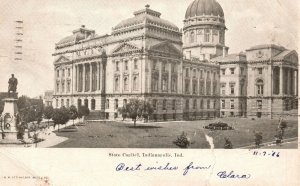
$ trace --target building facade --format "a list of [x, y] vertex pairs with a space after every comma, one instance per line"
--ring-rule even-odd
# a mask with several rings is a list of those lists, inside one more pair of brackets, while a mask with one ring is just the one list
[[[212, 118], [222, 116], [237, 116], [258, 115], [252, 104], [258, 103], [257, 97], [253, 92], [249, 92], [248, 79], [254, 75], [248, 69], [256, 68], [250, 65], [258, 64], [254, 58], [250, 58], [252, 49], [247, 50], [247, 54], [228, 55], [228, 48], [225, 44], [225, 19], [223, 10], [219, 3], [214, 0], [194, 0], [187, 9], [182, 30], [170, 22], [161, 18], [161, 13], [153, 10], [147, 4], [144, 9], [134, 12], [134, 16], [124, 20], [114, 27], [110, 35], [97, 35], [94, 30], [88, 29], [84, 26], [74, 31], [72, 35], [64, 38], [56, 43], [54, 56], [55, 88], [53, 99], [53, 107], [76, 105], [74, 106], [86, 105], [91, 111], [90, 118], [97, 119], [121, 119], [117, 109], [127, 103], [131, 99], [136, 98], [150, 102], [156, 110], [150, 119], [155, 121], [201, 119]], [[295, 77], [297, 67], [289, 65], [293, 72], [289, 77]], [[298, 61], [297, 53], [291, 52], [292, 57], [296, 65]], [[263, 78], [264, 85], [271, 82]], [[280, 99], [293, 99], [292, 95]], [[268, 100], [270, 96], [266, 94], [264, 101]], [[293, 79], [294, 90], [297, 84]], [[250, 80], [251, 87], [254, 81]], [[234, 67], [234, 73], [230, 72]], [[288, 90], [292, 90], [290, 84]]]

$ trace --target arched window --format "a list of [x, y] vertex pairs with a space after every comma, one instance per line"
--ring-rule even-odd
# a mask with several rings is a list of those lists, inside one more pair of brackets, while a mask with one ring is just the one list
[[136, 90], [134, 91], [138, 90], [138, 78], [136, 75], [133, 79], [133, 90]]
[[157, 108], [157, 100], [155, 99], [153, 99], [152, 102], [153, 109], [156, 110]]
[[264, 93], [264, 84], [263, 80], [259, 79], [259, 81], [258, 79], [256, 83], [257, 91], [257, 95], [263, 95]]
[[168, 89], [168, 77], [164, 76], [162, 82], [162, 89], [163, 91], [167, 91]]
[[210, 109], [210, 100], [207, 100], [207, 109]]
[[128, 85], [128, 78], [126, 76], [124, 79], [124, 91], [128, 91], [129, 90]]
[[172, 78], [172, 86], [171, 84], [172, 88], [172, 91], [175, 92], [176, 92], [177, 88], [177, 80], [174, 76], [174, 78]]
[[188, 111], [189, 107], [189, 100], [187, 98], [186, 102], [186, 106], [185, 106]]
[[209, 29], [205, 29], [204, 42], [210, 42], [210, 38], [211, 34]]
[[172, 110], [175, 110], [176, 108], [176, 100], [173, 100], [172, 103]]
[[164, 99], [163, 102], [163, 110], [166, 110], [167, 100]]
[[115, 79], [115, 91], [119, 91], [119, 78], [117, 76]]
[[87, 107], [88, 107], [88, 99], [85, 99], [84, 102], [84, 106]]
[[95, 99], [92, 99], [91, 102], [91, 110], [95, 110], [95, 107], [96, 103]]
[[190, 43], [194, 43], [195, 41], [195, 33], [193, 32], [191, 32], [190, 37]]
[[105, 103], [106, 105], [106, 109], [109, 109], [109, 99], [107, 99]]
[[118, 109], [119, 105], [118, 107], [118, 99], [115, 99], [114, 108], [117, 109]]
[[77, 108], [79, 108], [82, 104], [82, 100], [80, 99], [78, 99], [77, 104]]
[[153, 77], [152, 75], [152, 83], [151, 81], [152, 85], [152, 91], [158, 91], [158, 76], [154, 75]]
[[127, 99], [124, 99], [123, 102], [123, 106], [127, 105]]
[[66, 107], [69, 107], [70, 100], [68, 98], [66, 101]]

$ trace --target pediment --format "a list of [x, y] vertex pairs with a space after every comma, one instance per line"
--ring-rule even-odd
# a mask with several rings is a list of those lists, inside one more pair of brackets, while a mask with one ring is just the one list
[[283, 57], [285, 61], [288, 61], [294, 63], [298, 63], [298, 56], [296, 51], [291, 51], [291, 52]]
[[140, 50], [137, 46], [135, 46], [132, 44], [127, 43], [123, 43], [119, 45], [113, 50], [112, 55], [126, 53], [135, 51]]
[[150, 47], [150, 51], [161, 53], [172, 55], [179, 56], [183, 55], [182, 54], [182, 52], [175, 47], [172, 43], [165, 41], [166, 42], [162, 42], [158, 44], [154, 45]]
[[55, 61], [54, 63], [66, 63], [71, 61], [66, 57], [64, 56], [59, 56]]

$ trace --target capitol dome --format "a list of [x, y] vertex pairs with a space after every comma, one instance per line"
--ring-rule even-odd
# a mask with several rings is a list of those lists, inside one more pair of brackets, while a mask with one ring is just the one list
[[189, 6], [187, 9], [185, 16], [185, 19], [191, 18], [191, 17], [207, 15], [210, 16], [218, 16], [224, 18], [224, 13], [222, 8], [220, 4], [215, 0], [194, 0]]

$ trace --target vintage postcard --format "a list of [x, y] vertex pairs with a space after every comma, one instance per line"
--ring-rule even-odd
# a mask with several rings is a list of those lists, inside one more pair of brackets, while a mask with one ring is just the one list
[[209, 186], [230, 185], [275, 185], [295, 186], [300, 184], [298, 138], [298, 109], [299, 25], [299, 2], [295, 0], [112, 0], [22, 0], [1, 0], [0, 5], [0, 150], [0, 185], [39, 185], [43, 186], [104, 185], [205, 185]]

